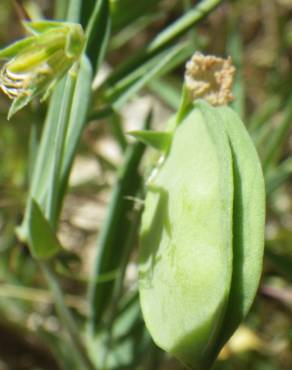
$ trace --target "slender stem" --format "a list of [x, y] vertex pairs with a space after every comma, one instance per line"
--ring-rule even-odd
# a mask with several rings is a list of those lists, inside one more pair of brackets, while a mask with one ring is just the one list
[[56, 0], [55, 2], [55, 6], [54, 11], [55, 17], [53, 18], [57, 19], [61, 19], [60, 20], [64, 19], [66, 15], [66, 11], [68, 7], [68, 0]]
[[[194, 50], [198, 47], [197, 43], [196, 30], [193, 28], [191, 28], [188, 32], [188, 38], [190, 42], [194, 48]], [[183, 0], [183, 6], [182, 4], [184, 14], [186, 14], [191, 10], [193, 5], [191, 0]]]
[[[126, 243], [125, 249], [121, 261], [121, 265], [115, 283], [113, 291], [113, 296], [110, 308], [109, 317], [108, 315], [106, 326], [107, 324], [107, 334], [108, 334], [106, 351], [104, 351], [103, 357], [101, 361], [102, 368], [106, 368], [106, 362], [112, 346], [113, 340], [113, 331], [114, 321], [117, 316], [118, 310], [118, 305], [122, 296], [124, 288], [124, 282], [126, 271], [136, 237], [139, 226], [140, 217], [141, 213], [141, 209], [136, 212], [135, 216], [133, 217], [132, 224], [128, 233], [128, 239]], [[139, 192], [137, 196], [141, 195]]]
[[127, 141], [124, 133], [123, 130], [120, 116], [116, 113], [115, 114], [114, 113], [109, 121], [109, 123], [111, 127], [112, 132], [120, 148], [123, 152], [126, 150], [127, 145]]
[[67, 10], [68, 8], [66, 17], [67, 21], [74, 22], [79, 22], [80, 18], [81, 7], [82, 5], [82, 0], [70, 0], [67, 8]]
[[[53, 304], [53, 299], [52, 294], [46, 290], [43, 290], [38, 288], [34, 288], [5, 283], [1, 283], [0, 297], [17, 299], [46, 304]], [[73, 295], [66, 294], [64, 297], [66, 305], [70, 306], [70, 307], [74, 308], [84, 314], [87, 314], [88, 309], [86, 303], [82, 298], [77, 296]]]
[[54, 298], [55, 304], [59, 315], [62, 320], [62, 322], [66, 328], [72, 342], [74, 349], [79, 356], [84, 366], [84, 370], [97, 370], [96, 366], [94, 365], [89, 357], [80, 337], [80, 332], [76, 326], [71, 314], [65, 304], [65, 299], [63, 293], [61, 289], [58, 281], [49, 263], [45, 262], [39, 262], [40, 266], [45, 277], [48, 283], [50, 289]]

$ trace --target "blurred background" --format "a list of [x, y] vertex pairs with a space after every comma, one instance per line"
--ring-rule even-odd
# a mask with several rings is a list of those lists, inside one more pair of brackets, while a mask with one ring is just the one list
[[[266, 249], [262, 282], [255, 302], [246, 320], [223, 350], [214, 370], [292, 370], [292, 124], [292, 0], [240, 0], [224, 1], [205, 19], [183, 36], [192, 45], [192, 49], [220, 56], [231, 55], [237, 70], [233, 107], [238, 111], [249, 130], [262, 160], [266, 180], [267, 198]], [[123, 153], [114, 133], [116, 119], [125, 132], [138, 127], [151, 107], [154, 111], [154, 127], [163, 127], [167, 119], [178, 108], [186, 58], [167, 73], [155, 75], [123, 106], [115, 119], [95, 119], [94, 112], [99, 103], [98, 89], [99, 81], [103, 80], [133, 53], [149, 43], [159, 32], [198, 2], [190, 0], [144, 1], [112, 0], [113, 31], [105, 63], [95, 80], [91, 117], [84, 131], [72, 172], [59, 227], [59, 238], [68, 252], [57, 268], [67, 303], [82, 328], [85, 324], [88, 311], [86, 295], [87, 285], [92, 269], [98, 235], [103, 223], [113, 184], [123, 159]], [[27, 195], [32, 160], [28, 153], [35, 136], [40, 136], [46, 111], [46, 103], [35, 102], [20, 112], [9, 123], [6, 118], [10, 103], [9, 99], [1, 92], [0, 97], [0, 370], [58, 370], [70, 365], [70, 354], [62, 342], [63, 330], [55, 311], [51, 295], [39, 269], [26, 247], [15, 238], [15, 227], [21, 222]], [[0, 48], [24, 35], [19, 16], [11, 0], [0, 0]], [[165, 369], [182, 369], [180, 364], [164, 355], [152, 344], [152, 361], [149, 365], [139, 350], [135, 360], [107, 368], [144, 370]], [[30, 14], [37, 18], [53, 18], [55, 2], [47, 0], [23, 1]], [[134, 292], [137, 288], [137, 245], [126, 268], [125, 287]], [[126, 346], [119, 351], [130, 351]], [[139, 322], [143, 324], [139, 311]]]

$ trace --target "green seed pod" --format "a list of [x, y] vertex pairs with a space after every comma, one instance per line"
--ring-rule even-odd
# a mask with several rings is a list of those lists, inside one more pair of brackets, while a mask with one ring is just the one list
[[238, 116], [228, 107], [213, 107], [205, 101], [199, 100], [193, 104], [189, 112], [174, 130], [163, 163], [157, 168], [149, 183], [142, 220], [139, 273], [139, 286], [142, 311], [148, 329], [157, 345], [172, 354], [193, 369], [207, 370], [211, 366], [219, 351], [246, 315], [253, 301], [261, 274], [264, 236], [264, 183], [260, 163], [251, 140]]

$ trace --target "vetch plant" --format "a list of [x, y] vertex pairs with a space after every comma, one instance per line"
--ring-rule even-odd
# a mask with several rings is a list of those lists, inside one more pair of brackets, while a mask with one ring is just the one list
[[[225, 105], [231, 98], [230, 90], [234, 69], [228, 60], [196, 54], [187, 65], [185, 90], [181, 108], [166, 132], [133, 132], [134, 136], [156, 148], [160, 138], [162, 158], [147, 182], [147, 193], [142, 221], [139, 276], [140, 299], [145, 322], [156, 344], [173, 355], [191, 368], [197, 370], [206, 370], [210, 368], [220, 350], [247, 314], [253, 301], [261, 276], [264, 239], [265, 203], [264, 182], [260, 163], [252, 141], [238, 115]], [[219, 106], [214, 108], [208, 101]], [[205, 98], [197, 100], [191, 100], [197, 97]]]
[[[8, 116], [13, 122], [7, 122], [4, 108], [0, 128], [2, 162], [0, 169], [1, 190], [0, 211], [1, 314], [0, 331], [7, 328], [18, 338], [39, 344], [37, 351], [51, 354], [52, 364], [30, 350], [31, 368], [65, 370], [147, 370], [178, 369], [185, 366], [194, 370], [225, 369], [260, 368], [269, 350], [282, 347], [282, 337], [289, 341], [287, 333], [276, 332], [281, 342], [274, 338], [273, 329], [281, 327], [273, 300], [261, 299], [266, 295], [281, 302], [280, 321], [291, 322], [288, 311], [285, 315], [282, 305], [290, 306], [283, 283], [285, 274], [291, 278], [291, 262], [288, 257], [290, 234], [290, 189], [286, 183], [291, 173], [288, 134], [291, 127], [292, 99], [288, 94], [290, 77], [288, 59], [280, 52], [279, 63], [266, 64], [270, 48], [261, 48], [263, 39], [278, 40], [277, 45], [286, 45], [288, 32], [274, 33], [275, 27], [265, 27], [265, 21], [274, 17], [283, 28], [288, 11], [266, 12], [272, 4], [265, 5], [262, 17], [248, 17], [260, 8], [257, 4], [242, 5], [240, 1], [226, 2], [219, 12], [215, 10], [224, 0], [178, 1], [136, 0], [43, 0], [55, 20], [46, 20], [35, 0], [23, 2], [29, 21], [24, 22], [25, 37], [0, 51], [0, 88], [12, 101]], [[253, 310], [247, 318], [258, 287], [262, 269], [265, 215], [265, 191], [261, 166], [265, 177], [268, 208], [266, 246], [268, 263]], [[235, 331], [240, 324], [262, 344], [245, 343], [249, 349], [240, 357], [230, 337], [244, 341], [241, 330]], [[16, 369], [15, 360], [25, 367], [28, 351], [25, 345], [25, 360], [6, 355], [6, 346], [0, 346], [0, 360], [4, 367]], [[1, 40], [6, 41], [11, 33], [2, 31], [13, 17], [0, 18]], [[288, 370], [280, 354], [270, 365]], [[225, 59], [205, 54], [218, 49], [231, 56]], [[265, 33], [254, 41], [249, 32], [263, 28]], [[126, 133], [132, 124], [138, 125], [132, 135], [139, 140], [130, 140]], [[273, 310], [275, 321], [271, 326], [265, 319]], [[172, 118], [157, 128], [166, 113]], [[181, 67], [186, 64], [183, 89]], [[1, 11], [10, 1], [2, 0]], [[97, 232], [96, 246], [91, 245]], [[223, 21], [224, 33], [218, 31]], [[265, 333], [265, 344], [261, 339], [261, 333]]]

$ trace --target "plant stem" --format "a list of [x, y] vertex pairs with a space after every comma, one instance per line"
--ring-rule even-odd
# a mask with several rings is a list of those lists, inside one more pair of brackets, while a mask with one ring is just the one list
[[75, 324], [70, 312], [66, 306], [64, 296], [57, 279], [49, 263], [47, 262], [40, 262], [39, 264], [46, 279], [53, 296], [55, 305], [63, 324], [66, 328], [72, 342], [74, 349], [79, 356], [85, 370], [97, 370], [96, 366], [92, 362], [88, 355], [86, 350], [80, 338], [80, 333]]
[[[142, 209], [136, 211], [135, 217], [133, 217], [132, 224], [128, 232], [128, 239], [125, 246], [125, 250], [123, 251], [123, 255], [121, 259], [121, 263], [115, 283], [113, 290], [113, 294], [112, 301], [109, 308], [109, 314], [106, 325], [107, 327], [107, 334], [108, 334], [106, 351], [104, 352], [102, 360], [101, 359], [102, 368], [106, 368], [106, 362], [110, 352], [111, 351], [114, 338], [113, 335], [113, 329], [114, 323], [118, 313], [118, 306], [123, 293], [124, 287], [124, 282], [126, 271], [131, 255], [139, 227], [141, 213]], [[137, 197], [139, 197], [140, 193], [137, 193]]]

